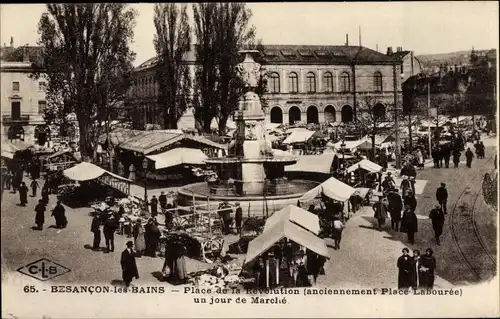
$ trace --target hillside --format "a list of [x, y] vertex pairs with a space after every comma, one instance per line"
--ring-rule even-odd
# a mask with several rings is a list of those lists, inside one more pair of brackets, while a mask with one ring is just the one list
[[[438, 67], [442, 64], [446, 64], [450, 66], [464, 64], [468, 64], [470, 59], [471, 50], [460, 51], [447, 53], [433, 54], [418, 55], [415, 57], [421, 61], [425, 68], [431, 68]], [[482, 52], [486, 53], [490, 50], [477, 50], [478, 53]]]

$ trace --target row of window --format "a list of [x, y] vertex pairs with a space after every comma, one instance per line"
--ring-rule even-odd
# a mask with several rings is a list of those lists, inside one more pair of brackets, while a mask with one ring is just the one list
[[147, 95], [151, 95], [154, 94], [156, 89], [155, 84], [154, 78], [151, 76], [147, 77], [143, 77], [136, 80], [134, 80], [133, 85], [134, 94], [143, 93]]
[[[280, 93], [280, 78], [279, 74], [275, 72], [272, 72], [267, 75], [267, 87], [268, 93]], [[296, 72], [290, 72], [288, 76], [288, 93], [299, 93], [299, 78]], [[343, 72], [340, 76], [339, 86], [339, 92], [346, 93], [351, 91], [351, 86], [350, 76], [347, 72]], [[317, 92], [316, 81], [316, 76], [312, 71], [306, 74], [306, 93], [313, 93]], [[323, 92], [334, 92], [333, 75], [329, 72], [325, 72], [323, 76]], [[373, 76], [373, 81], [374, 91], [379, 92], [383, 92], [383, 78], [381, 72], [375, 72]]]
[[[20, 120], [21, 118], [21, 102], [17, 101], [13, 101], [12, 103], [11, 101], [11, 116], [12, 120]], [[38, 101], [38, 114], [43, 114], [47, 104], [46, 101]]]
[[[20, 82], [16, 81], [15, 81], [13, 82], [12, 83], [12, 91], [15, 92], [20, 92]], [[46, 82], [40, 81], [38, 84], [38, 90], [41, 91], [45, 91], [46, 87]]]

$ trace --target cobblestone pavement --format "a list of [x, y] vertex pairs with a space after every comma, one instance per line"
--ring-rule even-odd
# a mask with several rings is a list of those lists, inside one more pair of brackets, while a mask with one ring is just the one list
[[[450, 233], [450, 212], [444, 230], [441, 247], [434, 243], [431, 224], [427, 217], [428, 213], [435, 203], [435, 190], [442, 181], [446, 182], [450, 196], [447, 210], [451, 212], [459, 196], [465, 188], [479, 189], [482, 178], [473, 179], [476, 175], [490, 172], [493, 168], [492, 161], [475, 159], [471, 170], [465, 167], [444, 169], [426, 168], [418, 173], [417, 179], [427, 181], [422, 194], [418, 196], [417, 212], [419, 220], [419, 231], [416, 235], [416, 245], [408, 245], [405, 234], [388, 231], [380, 232], [372, 228], [375, 223], [371, 209], [367, 208], [355, 214], [347, 223], [340, 250], [331, 250], [331, 259], [325, 266], [326, 276], [320, 276], [318, 283], [320, 286], [353, 287], [359, 286], [370, 287], [395, 287], [397, 280], [396, 260], [403, 247], [417, 248], [422, 251], [431, 246], [435, 252], [438, 264], [436, 286], [446, 287], [472, 281], [470, 273]], [[46, 223], [43, 231], [35, 231], [30, 228], [34, 225], [34, 207], [38, 198], [29, 198], [29, 204], [25, 207], [20, 207], [15, 204], [19, 202], [19, 196], [4, 191], [1, 208], [2, 270], [2, 280], [14, 278], [21, 275], [14, 270], [24, 265], [42, 258], [47, 258], [70, 268], [71, 272], [54, 279], [53, 283], [96, 283], [107, 284], [120, 282], [121, 272], [119, 263], [120, 253], [124, 248], [127, 238], [117, 235], [115, 241], [116, 249], [114, 253], [95, 252], [87, 248], [91, 245], [90, 220], [90, 208], [71, 209], [67, 207], [68, 228], [60, 230], [48, 226], [55, 224], [49, 212], [46, 213]], [[475, 218], [478, 229], [484, 241], [492, 253], [496, 253], [496, 215], [485, 204], [478, 200], [475, 205], [476, 209]], [[158, 276], [163, 263], [163, 258], [142, 257], [138, 261], [140, 277], [135, 284], [159, 284]], [[202, 270], [210, 265], [193, 260], [188, 260], [188, 272]], [[458, 237], [467, 255], [474, 253], [474, 247], [466, 246], [463, 240], [466, 234], [461, 233]], [[484, 140], [487, 147], [486, 157], [492, 156], [494, 141]], [[48, 208], [55, 204], [55, 198], [51, 197]], [[458, 226], [458, 233], [463, 230]]]

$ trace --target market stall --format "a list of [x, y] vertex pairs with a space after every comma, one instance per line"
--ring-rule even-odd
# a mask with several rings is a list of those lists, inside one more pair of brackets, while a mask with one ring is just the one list
[[327, 180], [316, 187], [305, 193], [298, 201], [302, 203], [311, 202], [316, 198], [322, 196], [339, 203], [342, 205], [342, 215], [343, 219], [348, 219], [350, 216], [351, 208], [350, 210], [349, 200], [356, 191], [356, 189], [340, 181], [333, 177], [332, 177]]
[[264, 228], [264, 232], [268, 231], [278, 223], [283, 220], [288, 220], [301, 226], [305, 228], [316, 235], [320, 234], [320, 229], [319, 220], [318, 216], [309, 212], [308, 211], [294, 205], [289, 205], [280, 210], [275, 212], [266, 220]]
[[[264, 281], [267, 288], [273, 285], [279, 285], [287, 279], [282, 277], [290, 277], [289, 272], [283, 270], [288, 268], [288, 261], [282, 262], [289, 258], [294, 258], [302, 252], [309, 251], [326, 259], [329, 259], [328, 249], [323, 240], [316, 235], [288, 219], [285, 213], [281, 219], [266, 231], [250, 242], [248, 248], [243, 267], [250, 273], [264, 273], [258, 278]], [[253, 267], [260, 256], [265, 264], [263, 268], [257, 268]], [[257, 285], [264, 286], [263, 282], [257, 282]], [[290, 253], [282, 254], [287, 251]]]
[[64, 149], [47, 156], [43, 160], [43, 165], [45, 170], [49, 170], [54, 171], [60, 169], [65, 169], [73, 166], [82, 159], [69, 149]]

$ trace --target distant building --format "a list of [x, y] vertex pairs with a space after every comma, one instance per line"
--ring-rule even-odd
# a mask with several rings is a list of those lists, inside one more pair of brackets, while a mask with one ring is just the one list
[[[35, 80], [30, 77], [33, 71], [30, 52], [36, 51], [27, 47], [13, 48], [13, 41], [11, 38], [11, 47], [2, 47], [2, 59], [0, 63], [1, 89], [2, 140], [22, 140], [29, 143], [33, 143], [44, 144], [50, 137], [50, 130], [45, 124], [43, 116], [44, 110], [47, 106], [45, 94], [46, 83], [45, 80]], [[12, 58], [12, 55], [18, 55], [17, 58]]]
[[[328, 46], [285, 45], [265, 45], [259, 62], [262, 66], [262, 71], [267, 79], [267, 92], [263, 97], [267, 103], [265, 111], [267, 115], [266, 122], [292, 124], [297, 122], [314, 123], [329, 123], [337, 121], [348, 122], [355, 120], [357, 107], [367, 95], [372, 97], [379, 108], [390, 118], [395, 90], [401, 102], [401, 64], [410, 71], [413, 65], [414, 72], [420, 72], [420, 66], [410, 51], [398, 51], [393, 55], [391, 47], [387, 54], [380, 53], [365, 47], [344, 45]], [[158, 105], [158, 86], [155, 79], [157, 58], [152, 58], [137, 67], [133, 74], [133, 85], [125, 102], [126, 114], [136, 114], [134, 128], [144, 128], [146, 123], [161, 123], [161, 109]], [[196, 68], [196, 59], [194, 47], [186, 54], [185, 59], [193, 76]], [[394, 79], [394, 66], [396, 70], [396, 79]], [[393, 88], [396, 81], [396, 90]]]

